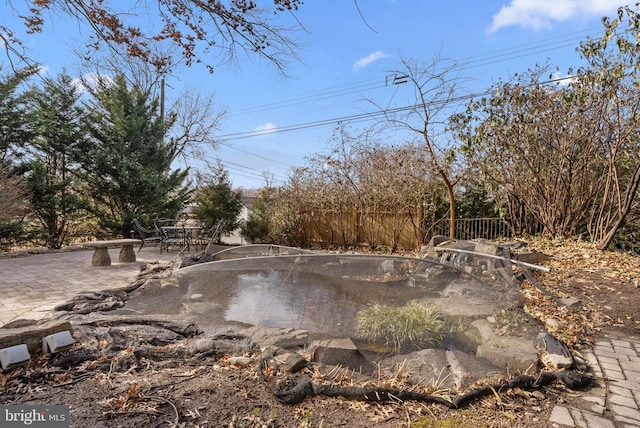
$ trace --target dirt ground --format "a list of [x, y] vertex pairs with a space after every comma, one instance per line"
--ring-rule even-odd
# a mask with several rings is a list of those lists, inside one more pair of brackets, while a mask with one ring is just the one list
[[[227, 358], [177, 359], [162, 361], [151, 358], [134, 358], [131, 349], [120, 349], [120, 360], [88, 360], [66, 369], [51, 366], [48, 355], [36, 357], [29, 368], [11, 370], [0, 374], [0, 403], [5, 404], [69, 404], [72, 427], [372, 427], [517, 427], [544, 426], [555, 403], [573, 401], [582, 391], [571, 391], [557, 382], [534, 392], [518, 388], [496, 392], [459, 409], [451, 410], [440, 404], [427, 404], [414, 401], [375, 403], [317, 396], [307, 398], [299, 404], [282, 404], [276, 400], [269, 386], [252, 365], [239, 360], [232, 361]], [[528, 312], [537, 315], [577, 352], [602, 334], [620, 334], [636, 336], [640, 335], [640, 258], [613, 252], [602, 253], [585, 243], [532, 241], [525, 249], [543, 252], [549, 259], [538, 264], [551, 268], [551, 272], [534, 274], [549, 296], [529, 287], [523, 287], [523, 306]], [[436, 384], [430, 392], [446, 397], [456, 391], [439, 390]], [[559, 299], [571, 299], [570, 306], [558, 305]]]

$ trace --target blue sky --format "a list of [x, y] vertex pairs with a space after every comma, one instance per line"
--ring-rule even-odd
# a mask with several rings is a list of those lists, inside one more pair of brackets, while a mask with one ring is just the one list
[[[207, 152], [208, 159], [221, 158], [228, 170], [235, 186], [254, 188], [264, 185], [263, 171], [273, 178], [274, 185], [286, 181], [292, 167], [304, 165], [304, 157], [326, 150], [333, 125], [338, 120], [376, 110], [368, 100], [384, 105], [404, 95], [405, 88], [385, 84], [404, 58], [429, 64], [436, 55], [463, 64], [462, 75], [468, 78], [466, 91], [481, 92], [497, 81], [548, 61], [560, 69], [558, 76], [564, 76], [570, 66], [581, 66], [580, 58], [575, 50], [581, 40], [601, 34], [601, 16], [613, 16], [623, 1], [601, 0], [360, 0], [306, 0], [296, 16], [304, 28], [296, 33], [295, 40], [302, 45], [299, 61], [291, 61], [285, 78], [267, 61], [240, 55], [238, 66], [219, 64], [212, 75], [203, 67], [182, 68], [169, 78], [169, 97], [185, 86], [214, 97], [215, 103], [228, 111], [216, 135], [224, 142], [218, 148]], [[83, 45], [77, 26], [55, 20], [42, 35], [25, 37], [31, 56], [46, 66], [49, 73], [55, 75], [64, 67], [72, 75], [80, 73], [73, 50]], [[266, 135], [247, 136], [251, 131], [270, 130]], [[297, 25], [295, 20], [283, 15], [284, 24]], [[7, 14], [0, 14], [0, 25], [6, 18]], [[301, 128], [283, 132], [287, 128]]]

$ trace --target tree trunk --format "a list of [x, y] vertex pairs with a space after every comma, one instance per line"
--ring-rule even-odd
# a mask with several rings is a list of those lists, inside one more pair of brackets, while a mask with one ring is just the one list
[[456, 209], [456, 205], [454, 191], [454, 186], [449, 181], [445, 179], [445, 183], [446, 185], [449, 198], [450, 210], [450, 219], [449, 236], [451, 239], [455, 239], [455, 221], [456, 217], [455, 213]]
[[625, 224], [627, 216], [631, 210], [635, 196], [640, 185], [640, 167], [637, 167], [635, 171], [624, 198], [625, 203], [621, 210], [618, 213], [618, 218], [598, 244], [597, 248], [600, 250], [606, 250], [615, 236], [618, 230]]

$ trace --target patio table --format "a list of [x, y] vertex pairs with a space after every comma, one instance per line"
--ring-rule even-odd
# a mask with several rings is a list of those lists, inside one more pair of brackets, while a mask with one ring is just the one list
[[194, 226], [179, 225], [175, 226], [161, 226], [162, 238], [161, 251], [164, 247], [168, 252], [168, 247], [171, 245], [179, 245], [186, 248], [189, 252], [194, 233], [202, 230], [202, 226]]

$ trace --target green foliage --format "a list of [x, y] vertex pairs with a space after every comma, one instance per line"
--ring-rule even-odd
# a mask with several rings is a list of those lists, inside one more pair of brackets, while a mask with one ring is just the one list
[[461, 218], [472, 218], [495, 217], [498, 209], [494, 200], [486, 186], [474, 180], [465, 182], [461, 187], [463, 191], [457, 193], [457, 210], [456, 217]]
[[22, 222], [11, 221], [9, 222], [0, 222], [0, 252], [12, 246], [17, 243], [24, 234], [24, 228]]
[[634, 219], [634, 221], [627, 223], [618, 233], [609, 246], [609, 249], [618, 250], [637, 255], [640, 255], [640, 222]]
[[412, 302], [402, 307], [394, 307], [377, 304], [360, 311], [356, 317], [356, 334], [368, 340], [384, 340], [386, 345], [392, 345], [398, 351], [408, 345], [419, 348], [436, 343], [442, 339], [443, 335], [444, 322], [439, 314], [432, 308], [426, 307], [414, 302]]
[[82, 145], [85, 135], [85, 129], [82, 125], [83, 113], [78, 104], [80, 95], [71, 77], [63, 73], [56, 80], [45, 79], [43, 88], [32, 88], [29, 95], [30, 110], [29, 119], [34, 137], [25, 149], [26, 158], [22, 166], [26, 173], [26, 180], [32, 209], [42, 227], [40, 234], [48, 248], [60, 248], [68, 239], [69, 228], [72, 221], [78, 218], [86, 203], [78, 188], [78, 180], [75, 173], [78, 166], [74, 161], [77, 152]]
[[210, 176], [201, 176], [198, 181], [202, 183], [195, 192], [193, 200], [195, 204], [194, 213], [200, 220], [204, 222], [207, 228], [211, 227], [221, 219], [225, 220], [225, 226], [223, 232], [227, 233], [236, 230], [239, 226], [239, 215], [242, 211], [243, 205], [241, 198], [241, 192], [233, 191], [229, 178], [228, 173], [219, 162]]
[[91, 140], [82, 153], [80, 159], [89, 191], [93, 200], [92, 211], [98, 219], [100, 226], [115, 235], [128, 236], [133, 226], [133, 219], [163, 217], [174, 218], [190, 197], [187, 180], [188, 170], [171, 169], [174, 153], [172, 147], [164, 141], [165, 127], [172, 125], [163, 122], [158, 112], [158, 99], [150, 99], [149, 92], [144, 92], [136, 88], [129, 89], [123, 76], [118, 76], [112, 86], [103, 81], [95, 96], [88, 120]]
[[247, 221], [242, 224], [241, 229], [241, 234], [253, 243], [265, 243], [271, 241], [271, 220], [273, 208], [273, 197], [274, 189], [266, 187], [260, 190], [258, 198], [250, 209]]
[[[314, 428], [314, 425], [311, 410], [307, 409], [302, 420], [299, 425], [299, 428]], [[316, 426], [318, 427], [316, 428], [322, 428], [324, 425], [324, 420], [321, 419]]]
[[36, 67], [18, 70], [17, 72], [0, 77], [0, 160], [5, 162], [13, 160], [20, 155], [19, 149], [31, 138], [31, 134], [27, 125], [28, 121], [25, 118], [26, 112], [24, 101], [24, 95], [18, 92], [19, 87], [38, 71]]

